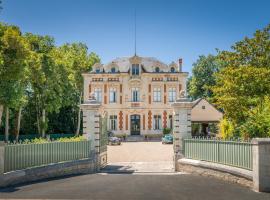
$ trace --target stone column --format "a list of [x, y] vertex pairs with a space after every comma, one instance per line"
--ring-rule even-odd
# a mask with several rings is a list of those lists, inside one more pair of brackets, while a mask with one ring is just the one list
[[255, 191], [262, 192], [270, 192], [270, 138], [256, 138], [252, 140], [253, 148], [253, 186]]
[[5, 150], [5, 143], [1, 141], [0, 142], [0, 175], [4, 173], [4, 164], [5, 158], [4, 160]]
[[178, 159], [184, 157], [184, 153], [183, 140], [185, 138], [190, 138], [191, 136], [191, 111], [193, 103], [188, 98], [184, 96], [182, 91], [182, 94], [172, 105], [174, 112], [173, 134], [174, 138], [174, 161], [176, 165]]
[[99, 139], [100, 131], [100, 127], [99, 129], [100, 123], [99, 125], [100, 119], [100, 112], [101, 104], [95, 100], [94, 96], [92, 95], [89, 100], [85, 102], [80, 106], [83, 112], [83, 136], [90, 140], [91, 140], [91, 151], [93, 151], [96, 153], [100, 152], [99, 151], [99, 145], [97, 139]]

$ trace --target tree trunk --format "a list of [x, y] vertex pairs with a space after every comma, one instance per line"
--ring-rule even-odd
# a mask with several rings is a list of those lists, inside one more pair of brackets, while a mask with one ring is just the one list
[[[79, 105], [78, 115], [77, 118], [78, 116], [77, 121], [77, 129], [75, 135], [78, 136], [80, 132], [81, 118], [81, 109]], [[79, 104], [80, 104], [82, 104], [81, 103], [82, 95], [82, 91], [80, 94], [79, 100]]]
[[1, 122], [2, 119], [3, 109], [4, 108], [3, 105], [0, 105], [0, 127], [1, 125], [2, 120]]
[[42, 110], [42, 123], [41, 130], [41, 134], [44, 139], [45, 135], [45, 129], [46, 123], [45, 125], [46, 121], [45, 123], [46, 119], [46, 112], [44, 108]]
[[10, 108], [6, 107], [6, 117], [5, 122], [6, 120], [5, 125], [5, 142], [8, 142], [9, 136], [9, 109]]
[[19, 140], [19, 136], [20, 130], [21, 119], [22, 107], [20, 107], [17, 113], [16, 119], [15, 134], [16, 138], [16, 142], [20, 141]]

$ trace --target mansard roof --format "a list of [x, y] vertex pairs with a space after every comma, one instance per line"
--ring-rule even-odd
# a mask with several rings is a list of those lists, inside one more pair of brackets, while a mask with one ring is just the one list
[[91, 71], [95, 72], [97, 68], [98, 70], [106, 72], [110, 72], [113, 67], [118, 72], [128, 72], [132, 64], [140, 64], [142, 68], [143, 68], [145, 72], [155, 72], [155, 70], [158, 66], [160, 72], [170, 72], [172, 67], [175, 69], [175, 72], [179, 72], [179, 65], [174, 62], [168, 65], [152, 57], [144, 57], [135, 56], [131, 57], [125, 57], [117, 58], [106, 64], [102, 64], [98, 63], [93, 66], [93, 70]]

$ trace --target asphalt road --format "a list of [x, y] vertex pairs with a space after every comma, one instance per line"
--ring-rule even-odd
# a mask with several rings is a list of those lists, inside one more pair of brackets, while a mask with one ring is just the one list
[[235, 184], [231, 184], [220, 180], [199, 176], [183, 174], [159, 175], [145, 175], [123, 174], [95, 174], [91, 175], [85, 175], [61, 178], [61, 179], [48, 180], [40, 182], [2, 189], [0, 189], [0, 198], [40, 199], [93, 199], [97, 200], [99, 199], [122, 200], [145, 199], [149, 200], [153, 199], [157, 200], [160, 199], [164, 200], [168, 199], [195, 200], [251, 200], [270, 199], [270, 194], [262, 193], [257, 193], [247, 188]]

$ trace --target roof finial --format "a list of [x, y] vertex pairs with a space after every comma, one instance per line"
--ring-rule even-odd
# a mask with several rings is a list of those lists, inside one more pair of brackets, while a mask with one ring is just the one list
[[135, 49], [135, 55], [136, 57], [136, 52], [137, 48], [136, 50], [137, 43], [136, 45], [137, 40], [136, 42], [137, 39], [136, 36], [137, 38], [136, 27], [137, 29], [136, 24], [136, 8], [135, 11], [135, 42], [134, 40], [135, 44], [135, 47], [134, 45]]

